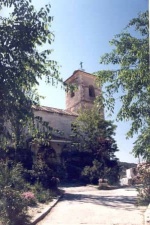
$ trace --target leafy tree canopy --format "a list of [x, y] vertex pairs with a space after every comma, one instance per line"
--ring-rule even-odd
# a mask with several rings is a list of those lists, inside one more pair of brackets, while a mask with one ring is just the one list
[[[149, 128], [150, 102], [150, 83], [149, 60], [149, 43], [148, 14], [148, 10], [146, 12], [139, 14], [137, 18], [132, 19], [127, 26], [124, 32], [115, 36], [115, 38], [109, 43], [114, 46], [113, 50], [109, 53], [107, 53], [101, 57], [100, 64], [109, 64], [115, 67], [115, 69], [107, 71], [107, 70], [98, 72], [99, 80], [102, 84], [105, 84], [105, 90], [103, 102], [106, 106], [106, 102], [109, 108], [113, 111], [115, 102], [116, 93], [118, 93], [120, 101], [122, 104], [117, 116], [118, 120], [128, 120], [132, 121], [131, 127], [127, 135], [128, 137], [132, 137], [134, 133], [142, 132], [143, 134], [143, 129], [149, 136], [148, 126]], [[138, 154], [136, 150], [135, 151], [136, 157], [139, 153], [143, 155], [143, 152], [148, 150], [139, 150], [138, 146]]]
[[108, 160], [116, 158], [115, 157], [115, 152], [118, 151], [116, 143], [114, 139], [115, 131], [116, 127], [111, 121], [107, 121], [103, 119], [99, 112], [98, 108], [95, 106], [91, 109], [84, 109], [86, 110], [80, 112], [78, 117], [74, 123], [73, 124], [73, 128], [74, 138], [78, 144], [78, 148], [82, 151], [88, 151], [92, 153], [94, 157], [98, 159], [99, 160], [103, 160], [108, 159]]
[[[72, 140], [71, 144], [63, 150], [62, 155], [64, 159], [66, 166], [71, 177], [73, 176], [73, 174], [80, 176], [84, 174], [86, 177], [89, 174], [90, 177], [96, 179], [97, 182], [100, 177], [106, 177], [110, 179], [112, 175], [114, 179], [113, 182], [118, 180], [118, 176], [119, 170], [118, 161], [115, 154], [118, 149], [116, 143], [114, 139], [115, 130], [116, 126], [110, 121], [105, 121], [100, 113], [99, 109], [95, 106], [91, 109], [84, 109], [84, 111], [79, 112], [79, 116], [72, 125]], [[87, 170], [89, 173], [86, 174]]]
[[[7, 121], [7, 129], [9, 124], [13, 129], [15, 121], [17, 121], [18, 126], [25, 126], [31, 117], [33, 117], [32, 105], [38, 103], [39, 97], [34, 89], [35, 85], [39, 85], [38, 81], [44, 77], [48, 83], [53, 83], [53, 79], [60, 81], [58, 70], [57, 63], [50, 58], [51, 50], [48, 45], [54, 40], [54, 36], [50, 29], [53, 18], [50, 14], [50, 5], [47, 5], [38, 11], [36, 11], [31, 3], [31, 0], [0, 0], [0, 10], [8, 8], [10, 12], [9, 16], [4, 17], [0, 16], [0, 110], [1, 114], [0, 123], [0, 128], [1, 144], [4, 143], [4, 134], [6, 130], [5, 122]], [[41, 50], [46, 43], [47, 49]]]

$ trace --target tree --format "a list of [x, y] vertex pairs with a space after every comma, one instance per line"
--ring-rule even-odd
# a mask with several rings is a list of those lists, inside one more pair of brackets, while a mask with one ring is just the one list
[[93, 171], [92, 175], [95, 181], [100, 177], [106, 177], [110, 178], [109, 175], [114, 168], [116, 168], [114, 175], [115, 182], [118, 178], [118, 174], [117, 169], [119, 168], [117, 163], [117, 159], [115, 154], [118, 149], [115, 141], [113, 137], [115, 128], [111, 121], [105, 121], [100, 114], [98, 109], [95, 105], [92, 109], [86, 109], [80, 112], [78, 117], [72, 125], [72, 129], [73, 133], [71, 146], [66, 151], [62, 152], [66, 162], [68, 163], [69, 169], [72, 169], [71, 174], [72, 175], [74, 171], [80, 175], [81, 175], [83, 169]]
[[[116, 93], [118, 93], [120, 101], [122, 105], [117, 115], [117, 120], [128, 120], [132, 122], [131, 127], [128, 133], [127, 132], [127, 137], [132, 137], [136, 133], [142, 133], [135, 146], [136, 146], [133, 151], [136, 156], [141, 155], [145, 157], [148, 160], [150, 153], [150, 146], [148, 142], [144, 145], [145, 134], [149, 136], [150, 110], [150, 83], [149, 60], [149, 42], [148, 15], [148, 11], [145, 12], [140, 14], [139, 13], [138, 17], [131, 20], [123, 33], [116, 35], [114, 39], [109, 43], [115, 47], [110, 53], [107, 53], [101, 57], [100, 64], [110, 64], [115, 66], [115, 69], [110, 71], [100, 71], [97, 73], [99, 77], [99, 82], [105, 84], [106, 91], [103, 96], [103, 102], [105, 106], [106, 102], [109, 107], [113, 112], [115, 101]], [[143, 148], [140, 151], [139, 148]]]
[[[53, 33], [49, 30], [53, 19], [49, 14], [50, 10], [50, 5], [46, 5], [45, 8], [41, 8], [38, 12], [31, 3], [31, 0], [0, 0], [0, 10], [8, 8], [10, 9], [10, 13], [8, 17], [0, 17], [0, 90], [0, 110], [1, 114], [0, 123], [0, 146], [3, 147], [5, 146], [9, 136], [12, 142], [12, 134], [17, 147], [21, 140], [20, 130], [28, 125], [30, 127], [35, 124], [32, 106], [38, 104], [39, 100], [39, 96], [34, 91], [36, 85], [39, 85], [39, 80], [45, 77], [46, 82], [53, 84], [53, 80], [61, 81], [57, 68], [57, 63], [50, 59], [51, 49], [44, 49], [44, 44], [48, 44], [50, 45], [54, 38]], [[42, 45], [44, 50], [40, 50]]]

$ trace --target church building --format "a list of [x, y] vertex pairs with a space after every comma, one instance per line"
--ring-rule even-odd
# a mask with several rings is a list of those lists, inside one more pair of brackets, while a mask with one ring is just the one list
[[97, 86], [95, 80], [96, 82], [96, 76], [93, 75], [82, 70], [76, 70], [65, 82], [65, 84], [75, 86], [76, 88], [72, 90], [71, 89], [67, 92], [66, 93], [66, 109], [61, 109], [43, 106], [34, 107], [34, 112], [35, 116], [43, 117], [43, 121], [44, 121], [48, 122], [50, 126], [59, 131], [58, 133], [56, 132], [52, 135], [52, 139], [50, 140], [51, 146], [55, 151], [57, 160], [61, 159], [59, 158], [60, 155], [63, 147], [66, 143], [70, 143], [71, 127], [72, 122], [77, 118], [79, 109], [90, 108], [93, 106], [95, 98], [101, 94], [101, 90]]

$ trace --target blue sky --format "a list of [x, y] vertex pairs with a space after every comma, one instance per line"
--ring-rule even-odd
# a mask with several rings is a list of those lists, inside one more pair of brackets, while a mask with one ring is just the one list
[[[107, 52], [110, 52], [112, 48], [109, 44], [109, 42], [114, 36], [122, 31], [131, 19], [137, 16], [139, 12], [142, 12], [148, 9], [148, 0], [73, 0], [51, 0], [51, 16], [54, 16], [54, 20], [51, 29], [55, 35], [55, 40], [51, 47], [54, 51], [52, 54], [52, 59], [56, 60], [60, 66], [60, 76], [65, 80], [76, 70], [80, 68], [79, 64], [82, 60], [84, 71], [91, 73], [106, 68], [105, 66], [99, 64], [100, 56]], [[120, 151], [117, 153], [117, 157], [122, 161], [131, 162], [138, 162], [131, 153], [135, 138], [126, 141], [125, 135], [130, 126], [130, 122], [120, 122], [115, 124], [117, 124], [116, 137], [115, 137]], [[65, 109], [65, 92], [58, 86], [57, 88], [50, 85], [46, 85], [44, 81], [40, 81], [39, 93], [45, 97], [45, 99], [40, 101], [42, 105]], [[41, 6], [49, 2], [47, 0], [43, 1], [36, 1], [36, 6]], [[111, 69], [111, 66], [107, 66], [107, 69]], [[116, 105], [116, 109], [118, 109], [119, 105]]]
[[[100, 56], [107, 52], [110, 52], [112, 47], [109, 45], [109, 41], [115, 36], [113, 35], [120, 33], [132, 18], [136, 17], [139, 12], [142, 12], [148, 9], [148, 0], [50, 0], [51, 8], [51, 16], [54, 16], [54, 20], [50, 29], [55, 35], [55, 42], [47, 48], [54, 49], [54, 51], [51, 56], [53, 60], [56, 60], [60, 66], [60, 76], [65, 80], [76, 70], [80, 68], [79, 64], [82, 60], [84, 71], [91, 73], [106, 68], [102, 65], [99, 64]], [[40, 81], [40, 85], [38, 89], [41, 95], [45, 96], [45, 99], [40, 101], [42, 105], [65, 109], [65, 92], [59, 87], [54, 87], [50, 85], [46, 85], [44, 81]], [[125, 135], [130, 125], [129, 123], [117, 123], [118, 127], [116, 131], [116, 139], [120, 151], [117, 155], [121, 161], [132, 162], [139, 162], [130, 153], [132, 149], [132, 144], [135, 139], [126, 140]], [[40, 7], [50, 2], [47, 0], [32, 0], [36, 7]], [[111, 66], [107, 66], [107, 69], [111, 69]], [[116, 106], [117, 110], [118, 106]]]

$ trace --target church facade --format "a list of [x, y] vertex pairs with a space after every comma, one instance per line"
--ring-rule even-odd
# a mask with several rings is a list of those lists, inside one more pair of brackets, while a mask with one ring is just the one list
[[50, 141], [50, 144], [56, 153], [56, 157], [58, 162], [60, 159], [60, 155], [64, 146], [65, 145], [70, 142], [71, 129], [71, 125], [73, 121], [77, 118], [79, 109], [90, 108], [93, 106], [95, 98], [101, 94], [101, 90], [97, 86], [95, 80], [96, 82], [96, 76], [93, 75], [82, 70], [77, 70], [64, 82], [68, 85], [72, 85], [77, 87], [76, 88], [72, 90], [71, 89], [67, 92], [66, 93], [66, 109], [61, 109], [43, 106], [39, 106], [34, 108], [34, 115], [37, 116], [42, 117], [43, 121], [44, 121], [48, 122], [50, 126], [54, 129], [59, 131], [58, 134], [55, 133]]

